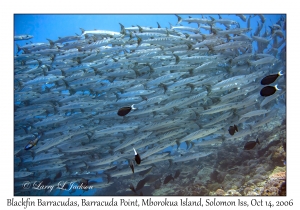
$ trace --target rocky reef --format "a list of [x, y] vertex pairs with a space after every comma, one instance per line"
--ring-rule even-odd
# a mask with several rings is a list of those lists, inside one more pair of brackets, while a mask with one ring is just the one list
[[[208, 149], [216, 149], [216, 153], [209, 156], [183, 163], [170, 166], [167, 160], [162, 162], [151, 170], [151, 174], [161, 173], [159, 179], [151, 183], [147, 183], [140, 191], [135, 194], [129, 189], [129, 185], [137, 186], [137, 183], [145, 177], [134, 173], [134, 181], [125, 177], [114, 180], [115, 192], [111, 191], [107, 192], [103, 191], [103, 195], [155, 195], [198, 196], [282, 196], [286, 195], [286, 168], [285, 164], [286, 156], [286, 148], [285, 144], [286, 129], [285, 124], [280, 124], [279, 120], [277, 122], [269, 123], [267, 127], [255, 135], [259, 136], [260, 142], [254, 149], [249, 151], [243, 150], [243, 146], [247, 141], [252, 140], [257, 137], [252, 136], [248, 136], [242, 140], [224, 141], [218, 148], [212, 147]], [[166, 184], [162, 184], [164, 179], [168, 174], [175, 174], [176, 170], [181, 170], [180, 175]]]

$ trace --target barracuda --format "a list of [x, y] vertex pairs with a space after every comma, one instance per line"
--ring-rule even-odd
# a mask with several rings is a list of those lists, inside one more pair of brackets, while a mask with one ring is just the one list
[[179, 26], [174, 26], [170, 25], [171, 30], [175, 30], [173, 29], [177, 30], [188, 31], [198, 34], [196, 33], [200, 33], [199, 29], [191, 28], [193, 27]]
[[221, 50], [228, 49], [243, 48], [241, 47], [246, 48], [251, 46], [251, 42], [243, 41], [237, 41], [230, 43], [231, 42], [223, 44], [219, 45], [213, 47], [213, 50], [216, 51]]
[[69, 119], [71, 117], [65, 116], [60, 116], [54, 115], [49, 117], [48, 117], [45, 119], [44, 119], [41, 121], [33, 124], [33, 126], [37, 127], [41, 127], [56, 123], [60, 123]]
[[157, 85], [161, 83], [165, 82], [169, 80], [175, 79], [182, 76], [186, 74], [185, 72], [180, 72], [176, 73], [173, 73], [162, 76], [155, 79], [146, 83], [146, 85], [149, 89], [152, 86]]
[[31, 44], [27, 44], [23, 46], [19, 46], [17, 43], [18, 51], [18, 52], [22, 50], [25, 51], [30, 51], [34, 50], [45, 49], [50, 47], [50, 44], [46, 43], [33, 43]]
[[203, 140], [200, 142], [191, 142], [193, 148], [194, 146], [197, 147], [201, 147], [214, 144], [222, 144], [223, 142], [222, 138], [214, 138], [216, 139], [212, 139], [203, 141]]
[[181, 123], [187, 119], [182, 119], [180, 120], [169, 120], [160, 122], [152, 123], [139, 129], [139, 131], [146, 131], [150, 130], [161, 129], [168, 126], [175, 126], [177, 124]]
[[139, 134], [133, 138], [127, 138], [127, 140], [126, 140], [118, 146], [115, 149], [114, 147], [114, 152], [119, 151], [117, 150], [123, 149], [123, 148], [133, 144], [146, 138], [152, 134], [152, 132], [147, 132]]
[[98, 35], [105, 36], [120, 37], [123, 35], [118, 32], [110, 31], [103, 30], [99, 30], [87, 31], [81, 28], [80, 29], [82, 32], [81, 36], [90, 35]]
[[120, 94], [116, 93], [116, 97], [119, 98], [129, 97], [136, 96], [141, 96], [148, 95], [155, 92], [156, 91], [150, 90], [138, 90], [136, 91], [132, 91]]
[[117, 88], [121, 88], [121, 87], [125, 88], [125, 87], [130, 85], [136, 81], [134, 80], [127, 80], [125, 81], [115, 81], [111, 83], [103, 83], [99, 82], [99, 84], [92, 85], [91, 88], [94, 91], [98, 91], [103, 90], [107, 91], [111, 89]]
[[234, 102], [230, 103], [229, 103], [216, 106], [213, 106], [208, 109], [201, 112], [200, 115], [212, 114], [224, 111], [230, 110], [236, 108], [238, 104], [236, 103], [232, 103]]
[[46, 139], [39, 144], [39, 146], [35, 152], [38, 153], [42, 151], [46, 150], [55, 146], [61, 143], [70, 138], [72, 137], [68, 134], [66, 135], [54, 138]]
[[99, 130], [95, 131], [95, 135], [98, 136], [103, 136], [109, 134], [111, 134], [117, 132], [123, 132], [133, 130], [137, 128], [138, 128], [138, 126], [126, 125], [117, 125], [115, 126], [110, 127], [112, 128], [102, 129], [104, 130]]
[[252, 129], [255, 129], [261, 126], [266, 126], [267, 124], [268, 123], [274, 121], [276, 119], [278, 111], [277, 113], [277, 111], [273, 112], [275, 111], [271, 112], [267, 115], [267, 116], [260, 120], [255, 122], [254, 125], [251, 126]]
[[47, 84], [52, 83], [56, 81], [60, 80], [64, 78], [64, 76], [60, 76], [48, 75], [49, 76], [44, 76], [38, 77], [34, 79], [24, 83], [23, 85], [25, 86], [32, 85], [40, 85], [41, 83], [43, 84]]
[[[82, 30], [77, 29], [80, 35], [71, 32], [68, 37], [67, 27], [54, 30], [50, 38], [63, 36], [52, 40], [45, 38], [39, 29], [35, 30], [39, 40], [45, 39], [45, 43], [33, 43], [38, 40], [36, 35], [26, 44], [25, 40], [15, 42], [14, 65], [14, 162], [15, 179], [14, 188], [15, 195], [28, 196], [63, 195], [137, 195], [141, 193], [157, 195], [187, 195], [190, 191], [176, 189], [178, 182], [184, 190], [192, 183], [197, 173], [201, 179], [211, 173], [204, 181], [217, 181], [213, 178], [222, 178], [222, 173], [230, 167], [246, 176], [248, 167], [264, 168], [266, 174], [270, 173], [268, 155], [263, 155], [266, 144], [270, 144], [275, 152], [282, 144], [285, 149], [286, 93], [286, 15], [252, 15], [248, 14], [196, 15], [191, 16], [181, 14], [164, 16], [160, 19], [162, 28], [153, 15], [149, 28], [142, 24], [147, 16], [136, 15], [138, 24], [126, 22], [126, 27], [121, 24], [121, 31], [109, 31], [113, 26], [96, 30], [97, 26], [81, 25]], [[67, 182], [64, 188], [70, 188], [72, 182], [75, 188], [69, 191], [23, 190], [22, 179], [32, 183], [43, 180], [44, 186]], [[272, 81], [270, 89], [277, 84], [280, 90], [269, 96], [261, 96], [259, 91], [269, 89], [260, 83], [266, 84]], [[259, 138], [261, 145], [256, 145], [253, 152], [243, 150], [244, 144]], [[79, 185], [99, 189], [89, 190], [75, 189]], [[46, 20], [45, 32], [52, 25]], [[175, 177], [173, 182], [162, 184], [170, 178]], [[257, 152], [259, 159], [253, 159], [251, 155]], [[224, 178], [223, 185], [230, 186], [228, 180]], [[20, 33], [28, 33], [19, 28], [15, 29]], [[101, 15], [94, 18], [103, 19], [105, 15]], [[273, 161], [273, 169], [279, 162]], [[278, 71], [284, 76], [275, 76]], [[285, 159], [285, 153], [281, 153], [281, 158]], [[204, 161], [196, 162], [203, 156]], [[275, 137], [280, 137], [281, 141], [277, 141]], [[28, 26], [25, 21], [23, 29]], [[186, 182], [178, 179], [191, 180]], [[81, 19], [75, 23], [81, 24]]]
[[31, 35], [16, 35], [18, 36], [14, 36], [14, 41], [25, 40], [31, 39], [34, 37]]
[[232, 116], [233, 114], [233, 112], [227, 112], [218, 117], [213, 120], [212, 120], [208, 123], [203, 126], [204, 128], [207, 127], [208, 127], [215, 124], [228, 118]]
[[180, 162], [184, 162], [196, 159], [198, 161], [199, 158], [208, 156], [209, 155], [213, 153], [211, 152], [201, 152], [197, 153], [181, 157], [175, 158], [171, 161], [175, 163]]
[[229, 34], [235, 34], [239, 35], [243, 33], [246, 33], [252, 30], [251, 28], [238, 28], [234, 29], [230, 29], [225, 31], [219, 31], [216, 33], [220, 35], [220, 34], [224, 35]]
[[217, 125], [211, 128], [204, 130], [202, 130], [196, 131], [188, 135], [179, 141], [182, 142], [189, 141], [201, 138], [205, 136], [207, 136], [213, 133], [218, 130], [219, 130], [225, 126], [225, 124], [221, 124]]
[[221, 97], [220, 96], [220, 101], [223, 102], [235, 97], [242, 95], [245, 95], [255, 90], [259, 87], [261, 86], [259, 85], [250, 85], [250, 86], [242, 88], [231, 93], [225, 95]]
[[165, 100], [169, 97], [166, 95], [157, 95], [159, 96], [150, 97], [152, 98], [147, 98], [147, 100], [144, 100], [139, 103], [138, 102], [135, 106], [139, 109], [141, 109], [145, 107], [148, 107], [153, 104], [160, 104], [162, 100], [163, 101]]
[[168, 147], [176, 144], [175, 141], [176, 140], [166, 140], [164, 141], [157, 146], [147, 150], [145, 153], [141, 154], [141, 158], [142, 160], [149, 156], [158, 152]]
[[147, 165], [155, 163], [162, 161], [168, 160], [173, 158], [172, 157], [171, 155], [170, 157], [170, 153], [161, 153], [163, 154], [152, 155], [152, 156], [145, 159], [142, 164], [145, 165]]
[[271, 63], [272, 64], [276, 62], [278, 60], [274, 57], [268, 57], [270, 56], [266, 57], [256, 61], [253, 61], [249, 62], [250, 65], [257, 66], [259, 65]]
[[[132, 174], [132, 170], [129, 168], [124, 168], [126, 169], [121, 169], [121, 170], [110, 173], [107, 173], [108, 177], [118, 177], [127, 176], [131, 174]], [[149, 166], [144, 166], [140, 165], [142, 166], [135, 167], [135, 173], [139, 172], [144, 171], [152, 167], [151, 165]]]
[[17, 178], [22, 178], [30, 176], [34, 174], [33, 172], [19, 171], [21, 172], [14, 172], [14, 178], [19, 179]]
[[37, 154], [34, 158], [31, 158], [33, 159], [29, 161], [33, 162], [37, 162], [45, 160], [59, 158], [65, 155], [61, 153], [61, 154], [45, 153], [39, 153], [41, 154]]
[[45, 165], [41, 165], [30, 167], [28, 167], [28, 169], [34, 171], [38, 171], [51, 170], [60, 169], [66, 166], [66, 164], [43, 164]]
[[239, 121], [244, 118], [249, 118], [254, 116], [266, 114], [267, 113], [271, 111], [269, 110], [254, 110], [256, 111], [252, 111], [248, 113], [241, 116], [239, 120]]
[[212, 20], [201, 18], [194, 18], [190, 17], [188, 18], [182, 19], [180, 16], [176, 15], [178, 19], [177, 25], [178, 24], [182, 22], [195, 23], [197, 23], [199, 27], [199, 23], [200, 24], [210, 24], [208, 25], [212, 24]]
[[162, 37], [164, 38], [148, 39], [140, 41], [143, 43], [156, 44], [169, 44], [168, 42], [175, 44], [188, 44], [192, 42], [190, 41], [182, 38], [166, 37]]
[[273, 100], [274, 100], [284, 94], [285, 94], [285, 91], [281, 91], [283, 92], [277, 92], [271, 96], [264, 99], [260, 104], [260, 108], [261, 108]]

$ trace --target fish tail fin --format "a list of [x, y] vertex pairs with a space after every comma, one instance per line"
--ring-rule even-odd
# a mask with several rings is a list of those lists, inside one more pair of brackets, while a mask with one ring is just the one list
[[238, 132], [238, 128], [234, 123], [234, 127], [237, 132]]
[[[199, 128], [200, 129], [204, 128], [203, 127], [200, 123], [195, 121], [195, 125], [196, 123]], [[195, 111], [196, 116], [197, 114], [198, 119], [200, 115], [198, 115], [200, 114]]]
[[180, 61], [180, 59], [178, 55], [174, 54], [173, 54], [176, 60], [175, 65], [177, 65]]
[[208, 96], [211, 92], [211, 85], [204, 85], [208, 94], [207, 94]]
[[82, 28], [78, 28], [80, 29], [82, 33], [81, 36], [84, 34], [85, 30]]
[[66, 88], [70, 88], [70, 87], [68, 83], [65, 79], [62, 79], [62, 80], [64, 83], [66, 87]]
[[191, 88], [190, 93], [192, 93], [195, 88], [195, 86], [193, 84], [189, 83], [185, 85]]
[[187, 148], [186, 148], [188, 151], [190, 144], [190, 142], [192, 141], [185, 141]]
[[190, 36], [190, 35], [186, 33], [183, 33], [185, 36], [187, 40]]
[[17, 79], [15, 79], [17, 82], [20, 89], [22, 89], [24, 86], [24, 82], [21, 81]]
[[139, 28], [139, 32], [142, 33], [144, 32], [142, 27], [138, 25], [136, 26]]
[[70, 95], [73, 95], [77, 92], [72, 88], [68, 88], [68, 89], [70, 93]]
[[192, 149], [194, 146], [195, 144], [196, 143], [191, 141], [191, 143], [190, 141], [191, 145], [190, 149]]
[[153, 68], [150, 64], [150, 63], [145, 64], [151, 69], [149, 70], [150, 74], [154, 73], [154, 69]]
[[[129, 37], [130, 37], [128, 41], [130, 41], [133, 37], [134, 39], [133, 34], [132, 32], [129, 32]], [[125, 44], [124, 43], [124, 45], [125, 45]]]
[[216, 21], [214, 20], [216, 19], [211, 16], [208, 17], [212, 20], [210, 21]]
[[121, 28], [121, 29], [120, 33], [124, 35], [126, 35], [126, 33], [124, 25], [123, 26], [120, 22], [119, 24]]
[[142, 41], [143, 41], [140, 37], [136, 36], [138, 40], [137, 39], [138, 46], [136, 47], [140, 46]]
[[173, 164], [173, 160], [171, 159], [167, 160], [169, 161], [169, 167], [170, 169]]
[[168, 89], [167, 87], [168, 86], [162, 83], [161, 82], [158, 86], [163, 88], [164, 90], [164, 95], [166, 93]]
[[280, 76], [284, 75], [284, 73], [282, 73], [282, 70], [278, 72], [279, 77]]
[[172, 24], [169, 22], [170, 28], [172, 30], [174, 28]]
[[22, 50], [19, 44], [16, 44], [18, 49], [17, 53], [18, 53]]
[[[47, 76], [49, 71], [51, 70], [49, 69], [51, 69], [49, 65], [46, 64], [44, 68], [43, 66], [42, 68], [44, 76]], [[40, 65], [37, 67], [40, 67], [42, 63], [40, 60], [36, 60], [38, 61], [38, 65]]]
[[244, 117], [243, 116], [239, 116], [239, 118], [238, 122], [240, 122]]
[[89, 166], [84, 160], [83, 162], [85, 165], [86, 169], [90, 168], [89, 167]]
[[214, 53], [214, 50], [213, 46], [209, 45], [204, 45], [210, 50], [207, 52]]
[[69, 167], [66, 165], [65, 164], [66, 172], [71, 172]]
[[104, 172], [104, 173], [107, 177], [107, 182], [108, 180], [107, 184], [108, 183], [110, 182], [112, 177], [111, 176], [109, 173]]
[[118, 93], [114, 92], [115, 95], [117, 99], [116, 101], [118, 101], [120, 98]]
[[170, 34], [170, 33], [166, 27], [166, 32], [168, 38]]
[[158, 28], [161, 28], [160, 24], [157, 22]]
[[140, 76], [140, 74], [138, 70], [136, 69], [131, 69], [135, 72], [136, 78]]
[[181, 144], [179, 140], [176, 140], [177, 148], [178, 151], [180, 145]]
[[52, 40], [48, 39], [47, 39], [50, 45], [50, 48], [52, 48], [55, 44]]
[[249, 60], [247, 60], [247, 63], [249, 67], [253, 65], [251, 61]]
[[257, 137], [256, 142], [256, 143], [260, 144], [259, 140], [258, 139]]
[[194, 74], [193, 70], [195, 69], [190, 69], [188, 70], [190, 75], [194, 75]]
[[178, 19], [178, 21], [176, 25], [177, 25], [182, 22], [182, 19], [179, 15], [175, 14], [175, 15]]

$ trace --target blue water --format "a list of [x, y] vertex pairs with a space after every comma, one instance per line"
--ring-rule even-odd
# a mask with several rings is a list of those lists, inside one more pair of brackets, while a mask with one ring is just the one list
[[[56, 14], [48, 15], [40, 15], [16, 14], [14, 17], [14, 35], [20, 35], [27, 34], [35, 36], [31, 40], [17, 41], [20, 46], [30, 42], [40, 43], [41, 42], [48, 42], [47, 39], [56, 40], [60, 37], [75, 35], [81, 35], [81, 30], [78, 28], [82, 28], [86, 30], [107, 30], [120, 32], [120, 27], [119, 23], [123, 24], [126, 27], [135, 26], [137, 25], [142, 26], [157, 27], [157, 21], [162, 28], [170, 28], [170, 22], [174, 27], [177, 22], [177, 17], [174, 15], [88, 15], [81, 14], [79, 15], [60, 15]], [[277, 22], [281, 15], [265, 15], [266, 19], [265, 26], [270, 26]], [[234, 20], [240, 23], [240, 27], [242, 28], [247, 26], [247, 22], [243, 22], [240, 18], [234, 15], [229, 15], [231, 16], [221, 14], [222, 18]], [[260, 19], [256, 16], [251, 19], [251, 27], [252, 29], [257, 27], [257, 23]], [[189, 16], [196, 18], [202, 18], [202, 15], [191, 14], [189, 15], [180, 14], [181, 18], [186, 18]], [[216, 19], [219, 18], [217, 14], [212, 15], [210, 14], [204, 14], [203, 17], [209, 19], [209, 15]], [[183, 22], [182, 25], [189, 25], [195, 28], [196, 23], [187, 24]], [[209, 33], [209, 32], [201, 28], [200, 33]], [[266, 28], [263, 28], [260, 33], [263, 34]], [[218, 27], [224, 28], [224, 26], [217, 24]], [[17, 48], [15, 44], [15, 53]], [[247, 19], [250, 15], [246, 15]]]

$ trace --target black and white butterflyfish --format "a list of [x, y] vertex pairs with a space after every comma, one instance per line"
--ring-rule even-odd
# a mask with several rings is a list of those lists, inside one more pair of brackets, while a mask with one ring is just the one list
[[254, 148], [256, 144], [260, 144], [259, 140], [258, 139], [257, 137], [256, 141], [250, 141], [246, 142], [246, 144], [244, 146], [244, 150], [250, 150]]
[[236, 125], [232, 126], [230, 126], [228, 130], [230, 135], [234, 135], [235, 132], [238, 132], [238, 129]]
[[135, 160], [137, 164], [140, 164], [141, 163], [141, 159], [139, 154], [138, 154], [134, 148], [133, 148], [135, 155]]
[[277, 90], [281, 90], [279, 89], [278, 89], [277, 85], [273, 86], [265, 86], [265, 87], [261, 89], [260, 94], [262, 96], [267, 97], [273, 95]]
[[117, 114], [120, 116], [124, 116], [128, 114], [131, 110], [133, 110], [138, 109], [134, 107], [134, 104], [129, 107], [123, 107], [119, 109]]
[[28, 150], [37, 145], [38, 142], [42, 136], [42, 134], [37, 134], [39, 135], [35, 135], [36, 138], [28, 143], [25, 147], [24, 150]]
[[261, 85], [268, 85], [274, 82], [275, 82], [278, 77], [283, 75], [281, 71], [280, 71], [276, 74], [269, 75], [265, 77], [261, 80]]

